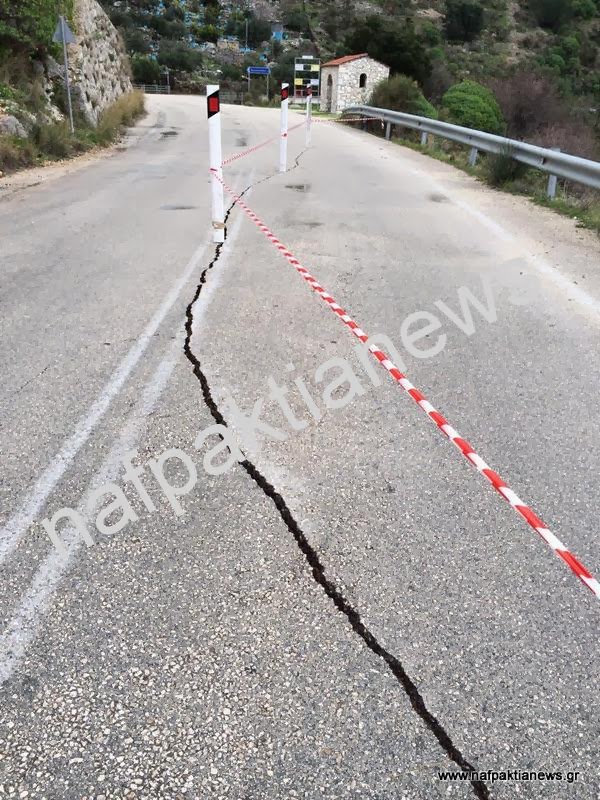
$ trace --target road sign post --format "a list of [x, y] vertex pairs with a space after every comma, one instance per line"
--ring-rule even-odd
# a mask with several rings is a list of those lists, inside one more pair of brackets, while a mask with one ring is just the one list
[[289, 94], [289, 83], [282, 83], [281, 92], [281, 131], [280, 154], [280, 160], [279, 171], [284, 174], [287, 170], [287, 154], [288, 132], [288, 116]]
[[222, 244], [225, 240], [224, 207], [224, 199], [222, 179], [222, 150], [220, 104], [219, 85], [208, 85], [206, 90], [209, 139], [209, 159], [211, 174], [213, 242]]
[[64, 73], [65, 85], [71, 133], [74, 134], [75, 131], [72, 104], [71, 89], [70, 84], [68, 54], [67, 45], [74, 43], [76, 40], [66, 21], [64, 16], [61, 15], [53, 37], [54, 42], [63, 45]]
[[248, 90], [250, 93], [250, 84], [252, 75], [266, 77], [267, 81], [267, 99], [269, 95], [269, 78], [271, 70], [268, 66], [251, 66], [246, 69], [248, 80]]

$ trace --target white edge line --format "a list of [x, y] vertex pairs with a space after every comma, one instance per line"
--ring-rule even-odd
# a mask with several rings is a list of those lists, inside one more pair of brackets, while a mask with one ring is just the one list
[[61, 448], [23, 499], [21, 507], [0, 530], [0, 565], [4, 563], [18, 545], [25, 532], [43, 508], [50, 494], [72, 463], [82, 446], [86, 443], [97, 424], [102, 418], [134, 369], [147, 348], [154, 334], [178, 298], [182, 290], [201, 260], [212, 237], [210, 236], [195, 252], [178, 280], [172, 288], [159, 308], [118, 367], [113, 373], [85, 416], [80, 419], [73, 433], [63, 444]]
[[[56, 591], [66, 571], [73, 565], [76, 555], [83, 543], [76, 528], [67, 527], [62, 534], [67, 556], [63, 556], [54, 547], [38, 569], [29, 588], [21, 597], [17, 609], [0, 637], [0, 687], [9, 679], [23, 658], [39, 627], [41, 617], [49, 607], [51, 597]], [[145, 420], [152, 412], [164, 389], [183, 351], [178, 337], [144, 387], [142, 398], [132, 412], [118, 439], [114, 443], [109, 454], [100, 469], [91, 480], [78, 508], [83, 516], [87, 511], [87, 500], [93, 490], [116, 478], [120, 470], [121, 459], [126, 452], [134, 448], [136, 441], [145, 427]], [[201, 296], [203, 304], [194, 315], [195, 326], [202, 321], [214, 293], [220, 284], [224, 272], [220, 269], [206, 287]], [[239, 214], [227, 240], [231, 245], [236, 239], [245, 217]], [[223, 250], [220, 260], [222, 268], [232, 251], [230, 247]], [[248, 180], [253, 181], [254, 173], [253, 169]]]

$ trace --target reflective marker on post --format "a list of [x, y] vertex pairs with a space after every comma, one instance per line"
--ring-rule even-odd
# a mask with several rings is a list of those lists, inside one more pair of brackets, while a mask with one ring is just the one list
[[213, 242], [218, 243], [224, 242], [225, 238], [224, 213], [224, 198], [222, 180], [222, 151], [219, 85], [208, 85], [206, 90], [209, 139], [209, 157], [211, 173]]
[[289, 83], [282, 83], [281, 92], [281, 132], [280, 155], [280, 160], [279, 171], [284, 174], [287, 170], [287, 150], [288, 128], [288, 115], [289, 93]]
[[308, 87], [307, 92], [306, 119], [306, 147], [309, 147], [311, 144], [311, 137], [312, 115], [312, 87]]

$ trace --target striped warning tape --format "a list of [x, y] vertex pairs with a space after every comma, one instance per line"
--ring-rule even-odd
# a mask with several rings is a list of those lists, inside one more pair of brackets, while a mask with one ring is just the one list
[[[458, 449], [462, 454], [488, 481], [494, 488], [570, 568], [579, 579], [600, 599], [600, 584], [583, 565], [547, 527], [537, 515], [511, 490], [497, 473], [491, 469], [488, 465], [432, 405], [425, 397], [392, 362], [385, 353], [374, 345], [370, 345], [368, 349], [392, 377], [435, 424], [438, 428]], [[293, 255], [238, 195], [219, 178], [225, 189], [237, 204], [310, 286], [362, 343], [367, 344], [369, 337], [309, 272]]]
[[311, 120], [314, 122], [330, 124], [349, 123], [361, 122], [370, 121], [377, 121], [384, 123], [380, 118], [370, 117], [343, 118], [331, 119], [326, 119], [315, 117]]
[[[227, 166], [235, 161], [245, 157], [266, 146], [271, 143], [280, 139], [281, 135], [280, 133], [242, 152], [233, 155], [223, 161], [221, 165], [223, 167]], [[305, 124], [304, 121], [289, 128], [288, 133], [289, 133], [301, 127]]]

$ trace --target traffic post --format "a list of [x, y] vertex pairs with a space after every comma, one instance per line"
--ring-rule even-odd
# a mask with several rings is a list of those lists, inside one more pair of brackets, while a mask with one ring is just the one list
[[282, 83], [281, 90], [281, 132], [280, 155], [280, 160], [279, 171], [284, 174], [287, 170], [287, 154], [288, 132], [288, 115], [289, 93], [289, 83]]
[[312, 87], [308, 87], [307, 91], [306, 114], [306, 148], [310, 147], [311, 143], [312, 112]]
[[209, 157], [212, 193], [212, 216], [213, 242], [222, 244], [225, 240], [224, 207], [224, 196], [222, 180], [222, 150], [220, 104], [219, 85], [208, 85], [206, 90], [209, 139]]

